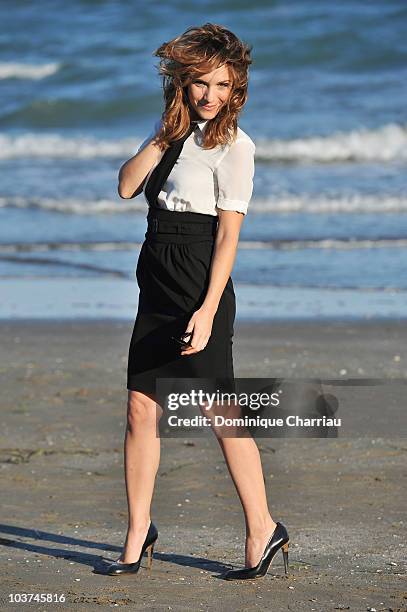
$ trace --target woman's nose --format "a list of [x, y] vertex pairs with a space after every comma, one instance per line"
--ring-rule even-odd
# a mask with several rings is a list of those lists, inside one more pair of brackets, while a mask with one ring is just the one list
[[215, 92], [208, 89], [204, 95], [204, 97], [203, 99], [209, 104], [213, 103], [215, 100]]

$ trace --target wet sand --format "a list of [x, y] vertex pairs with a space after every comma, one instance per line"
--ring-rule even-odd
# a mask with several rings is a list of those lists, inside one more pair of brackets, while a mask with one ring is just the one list
[[[1, 608], [8, 610], [23, 609], [29, 604], [9, 604], [9, 593], [47, 593], [66, 597], [65, 603], [30, 603], [30, 610], [98, 610], [121, 606], [131, 610], [265, 610], [406, 610], [404, 553], [405, 463], [407, 440], [401, 437], [372, 437], [325, 439], [263, 439], [259, 441], [272, 517], [285, 523], [290, 533], [290, 574], [285, 578], [281, 552], [276, 556], [266, 577], [251, 582], [226, 582], [218, 578], [225, 569], [244, 565], [244, 527], [242, 510], [215, 438], [164, 438], [151, 515], [159, 530], [152, 570], [146, 570], [146, 558], [137, 576], [103, 576], [103, 569], [120, 554], [127, 528], [127, 515], [122, 456], [126, 411], [126, 361], [132, 322], [90, 321], [1, 321], [1, 380], [2, 384], [0, 459], [2, 486], [1, 558], [2, 562]], [[407, 323], [391, 321], [306, 323], [302, 322], [236, 323], [234, 346], [235, 375], [241, 377], [340, 377], [345, 370], [348, 377], [406, 378]]]

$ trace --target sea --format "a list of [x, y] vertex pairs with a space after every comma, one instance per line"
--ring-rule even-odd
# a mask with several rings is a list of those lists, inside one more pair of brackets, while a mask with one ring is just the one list
[[390, 0], [329, 2], [241, 0], [150, 1], [112, 0], [40, 0], [0, 2], [0, 79], [2, 102], [0, 109], [0, 319], [31, 318], [134, 319], [139, 293], [134, 271], [146, 229], [147, 204], [142, 194], [131, 200], [120, 199], [116, 190], [119, 167], [135, 152], [163, 111], [162, 83], [154, 50], [189, 27], [211, 22], [226, 26], [252, 47], [248, 100], [239, 118], [239, 125], [256, 143], [255, 174], [253, 196], [241, 230], [239, 247], [232, 274], [237, 300], [237, 319], [339, 319], [406, 318], [407, 306], [407, 3], [403, 0]]

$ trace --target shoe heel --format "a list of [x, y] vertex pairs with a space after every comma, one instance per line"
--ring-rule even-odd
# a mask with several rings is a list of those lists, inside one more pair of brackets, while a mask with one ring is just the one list
[[288, 555], [289, 541], [282, 546], [282, 550], [284, 562], [284, 566], [285, 574], [286, 576], [288, 573]]
[[147, 565], [147, 569], [150, 570], [151, 570], [153, 557], [153, 552], [155, 543], [153, 543], [146, 549], [148, 556]]

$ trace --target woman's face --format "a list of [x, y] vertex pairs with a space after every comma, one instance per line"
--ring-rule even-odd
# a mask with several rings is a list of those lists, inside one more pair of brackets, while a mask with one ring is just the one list
[[228, 98], [232, 89], [232, 81], [230, 77], [228, 67], [222, 66], [211, 72], [194, 79], [187, 87], [188, 98], [192, 109], [192, 119], [203, 119], [208, 120], [214, 118]]

